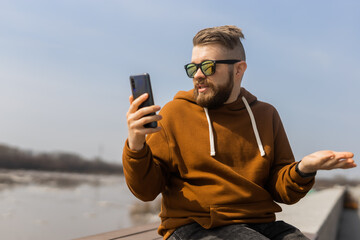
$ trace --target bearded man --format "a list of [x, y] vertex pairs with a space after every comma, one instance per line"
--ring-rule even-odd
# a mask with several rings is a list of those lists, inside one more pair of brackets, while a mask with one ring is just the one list
[[[130, 107], [127, 114], [128, 136], [123, 153], [123, 164], [125, 177], [129, 188], [135, 196], [144, 201], [151, 201], [162, 193], [161, 223], [157, 232], [167, 239], [307, 239], [298, 229], [282, 221], [276, 221], [275, 213], [282, 210], [277, 203], [293, 204], [300, 200], [312, 187], [317, 170], [355, 167], [352, 152], [321, 151], [311, 154], [296, 162], [279, 115], [272, 105], [262, 102], [240, 85], [247, 67], [244, 49], [240, 39], [244, 38], [242, 31], [233, 25], [202, 29], [194, 38], [191, 63], [184, 65], [187, 76], [193, 79], [194, 87], [191, 91], [179, 91], [172, 101], [166, 104], [158, 115], [147, 115], [161, 110], [158, 105], [138, 109], [147, 98], [146, 94], [134, 100], [130, 95]], [[144, 128], [144, 124], [158, 120], [158, 128]]]

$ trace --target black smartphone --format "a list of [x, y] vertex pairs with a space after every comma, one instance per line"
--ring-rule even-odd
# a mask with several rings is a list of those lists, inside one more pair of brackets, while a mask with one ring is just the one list
[[[131, 75], [130, 77], [130, 81], [133, 98], [135, 99], [145, 93], [148, 93], [148, 97], [146, 101], [142, 103], [139, 107], [140, 108], [154, 105], [153, 95], [151, 86], [150, 77], [148, 73], [144, 73], [144, 74], [135, 75]], [[144, 127], [149, 128], [156, 128], [157, 126], [157, 122], [155, 121], [144, 125]], [[152, 113], [148, 115], [155, 115], [155, 113]]]

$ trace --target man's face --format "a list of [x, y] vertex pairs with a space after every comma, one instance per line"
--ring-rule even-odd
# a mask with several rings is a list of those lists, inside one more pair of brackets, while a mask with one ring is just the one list
[[[209, 108], [216, 108], [221, 106], [228, 101], [229, 98], [232, 93], [234, 84], [233, 69], [233, 65], [221, 64], [216, 64], [216, 69], [215, 74], [210, 76], [206, 76], [201, 72], [200, 67], [194, 76], [193, 80], [194, 86], [194, 97], [198, 105]], [[210, 45], [202, 45], [194, 47], [192, 53], [192, 63], [198, 64], [205, 60], [224, 60], [229, 59], [228, 54], [228, 50], [220, 45], [216, 44], [212, 44]]]

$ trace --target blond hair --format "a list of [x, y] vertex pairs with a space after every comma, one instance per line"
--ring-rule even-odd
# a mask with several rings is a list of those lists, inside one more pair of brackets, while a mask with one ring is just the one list
[[208, 28], [201, 30], [194, 36], [193, 41], [193, 46], [201, 45], [214, 44], [219, 44], [230, 50], [232, 50], [238, 47], [240, 51], [240, 60], [246, 60], [245, 51], [240, 39], [245, 39], [241, 29], [235, 26], [231, 25]]

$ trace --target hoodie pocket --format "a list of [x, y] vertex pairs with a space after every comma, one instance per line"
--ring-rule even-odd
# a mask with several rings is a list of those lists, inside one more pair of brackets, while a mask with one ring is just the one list
[[210, 213], [212, 224], [213, 226], [217, 226], [232, 222], [237, 223], [235, 222], [251, 223], [266, 222], [275, 221], [275, 212], [279, 212], [282, 210], [279, 205], [272, 201], [261, 201], [263, 202], [247, 203], [242, 204], [220, 205], [212, 205], [210, 208]]

